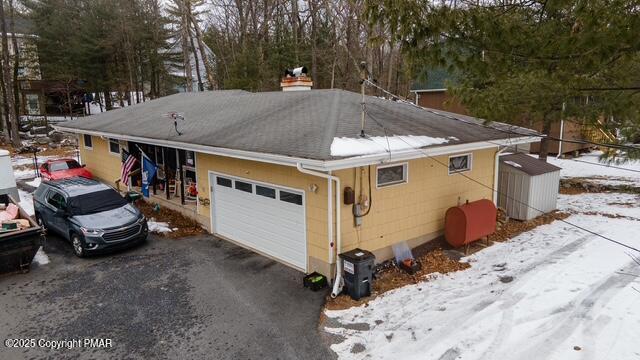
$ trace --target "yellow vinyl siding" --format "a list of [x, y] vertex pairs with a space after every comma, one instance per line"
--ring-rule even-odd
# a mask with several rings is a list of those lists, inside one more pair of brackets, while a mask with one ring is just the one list
[[[458, 174], [449, 175], [448, 168], [429, 158], [408, 161], [408, 182], [386, 187], [376, 188], [376, 166], [371, 165], [372, 193], [372, 207], [370, 213], [364, 217], [362, 225], [358, 230], [355, 226], [351, 206], [343, 205], [341, 210], [342, 224], [342, 241], [343, 251], [358, 247], [373, 251], [392, 245], [400, 241], [415, 239], [442, 231], [444, 227], [444, 216], [447, 209], [460, 203], [482, 199], [492, 199], [492, 191]], [[462, 173], [492, 188], [493, 184], [496, 148], [473, 152], [472, 170]], [[354, 168], [337, 172], [341, 179], [343, 188], [347, 186], [354, 188]], [[435, 159], [448, 166], [449, 156], [439, 156]], [[364, 187], [364, 194], [368, 196], [368, 180], [365, 170]], [[358, 178], [356, 197], [358, 197], [360, 180]]]
[[[87, 169], [97, 178], [110, 185], [115, 186], [115, 180], [120, 179], [121, 163], [121, 159], [120, 155], [114, 154], [109, 152], [109, 140], [96, 136], [92, 136], [92, 149], [86, 149], [84, 142], [84, 137], [79, 135], [80, 146], [79, 147], [82, 163], [86, 165]], [[126, 147], [125, 143], [120, 141], [121, 149]]]
[[[436, 158], [442, 165], [430, 158], [417, 159], [408, 161], [408, 183], [376, 188], [376, 165], [371, 166], [372, 210], [363, 220], [363, 225], [356, 231], [351, 206], [341, 204], [342, 246], [343, 252], [357, 247], [373, 251], [387, 248], [400, 241], [419, 239], [427, 240], [443, 230], [445, 213], [448, 208], [469, 200], [492, 199], [492, 191], [458, 174], [448, 174], [449, 155]], [[210, 197], [209, 171], [302, 190], [305, 194], [307, 239], [308, 271], [316, 270], [328, 275], [329, 243], [327, 236], [327, 180], [322, 178], [300, 173], [295, 167], [285, 166], [200, 153], [196, 153], [197, 182], [200, 201], [197, 208], [200, 220], [210, 225], [210, 215], [211, 203], [205, 206], [201, 201]], [[93, 136], [93, 149], [86, 149], [80, 135], [80, 149], [82, 160], [96, 177], [112, 185], [120, 175], [120, 157], [109, 152], [107, 139]], [[462, 173], [490, 187], [493, 187], [496, 148], [472, 152], [472, 170]], [[359, 193], [359, 179], [354, 187], [354, 169], [344, 169], [333, 173], [341, 178], [342, 188], [338, 190], [342, 196], [345, 186], [357, 189], [356, 198]], [[364, 186], [366, 195], [368, 181], [365, 170]], [[311, 192], [313, 185], [317, 185], [317, 191]]]

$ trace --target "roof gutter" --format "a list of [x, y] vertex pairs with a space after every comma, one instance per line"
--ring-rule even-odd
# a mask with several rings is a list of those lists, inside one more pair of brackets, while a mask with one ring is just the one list
[[56, 130], [143, 143], [159, 146], [171, 147], [181, 149], [215, 155], [295, 167], [301, 164], [307, 169], [321, 171], [337, 170], [369, 165], [409, 160], [418, 158], [444, 155], [485, 149], [503, 146], [508, 146], [539, 141], [540, 136], [528, 136], [505, 139], [423, 148], [416, 148], [394, 151], [390, 154], [386, 152], [368, 155], [356, 156], [342, 159], [330, 160], [318, 160], [281, 155], [208, 146], [161, 139], [156, 139], [127, 135], [108, 133], [99, 131], [70, 128], [59, 125], [52, 125]]
[[293, 157], [282, 155], [264, 153], [215, 147], [169, 140], [157, 139], [127, 135], [108, 133], [99, 131], [69, 128], [59, 125], [52, 125], [56, 130], [115, 139], [130, 141], [159, 146], [169, 147], [198, 152], [215, 155], [262, 162], [295, 167], [299, 162], [310, 168], [321, 170], [324, 169], [325, 161]]

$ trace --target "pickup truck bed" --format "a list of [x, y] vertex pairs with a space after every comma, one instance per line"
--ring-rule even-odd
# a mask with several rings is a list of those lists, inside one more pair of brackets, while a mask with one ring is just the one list
[[18, 218], [28, 220], [30, 228], [4, 231], [0, 232], [0, 273], [20, 271], [24, 272], [29, 271], [30, 266], [33, 259], [40, 246], [42, 246], [44, 241], [44, 231], [35, 221], [32, 217], [27, 214], [13, 198], [7, 195], [0, 195], [0, 203], [5, 204], [14, 203], [19, 209], [19, 214]]

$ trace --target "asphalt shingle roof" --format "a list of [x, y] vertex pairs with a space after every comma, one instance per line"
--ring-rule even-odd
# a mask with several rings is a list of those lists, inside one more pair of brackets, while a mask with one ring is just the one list
[[[64, 128], [107, 133], [114, 136], [125, 135], [208, 146], [321, 160], [335, 159], [330, 150], [333, 139], [337, 137], [358, 138], [360, 133], [361, 95], [353, 92], [333, 89], [290, 92], [271, 92], [251, 93], [235, 90], [176, 94], [124, 108], [61, 123]], [[403, 103], [367, 96], [365, 103], [367, 115], [365, 133], [370, 136], [385, 136], [385, 127], [387, 135], [417, 135], [448, 138], [455, 137], [445, 145], [459, 144], [518, 137], [498, 130], [468, 124]], [[185, 121], [179, 121], [178, 127], [182, 135], [176, 133], [171, 119], [166, 116], [170, 112], [178, 112], [184, 116]], [[481, 121], [470, 117], [438, 111], [468, 121]]]
[[500, 162], [524, 172], [529, 175], [535, 176], [561, 170], [561, 168], [556, 166], [523, 153], [513, 153], [515, 154], [504, 155], [500, 157]]

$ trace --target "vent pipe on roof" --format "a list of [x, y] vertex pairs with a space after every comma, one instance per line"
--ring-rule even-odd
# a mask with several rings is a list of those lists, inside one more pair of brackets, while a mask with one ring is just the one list
[[282, 91], [298, 91], [311, 90], [313, 84], [312, 79], [307, 75], [308, 71], [306, 67], [299, 67], [292, 69], [286, 69], [283, 77], [280, 84]]

